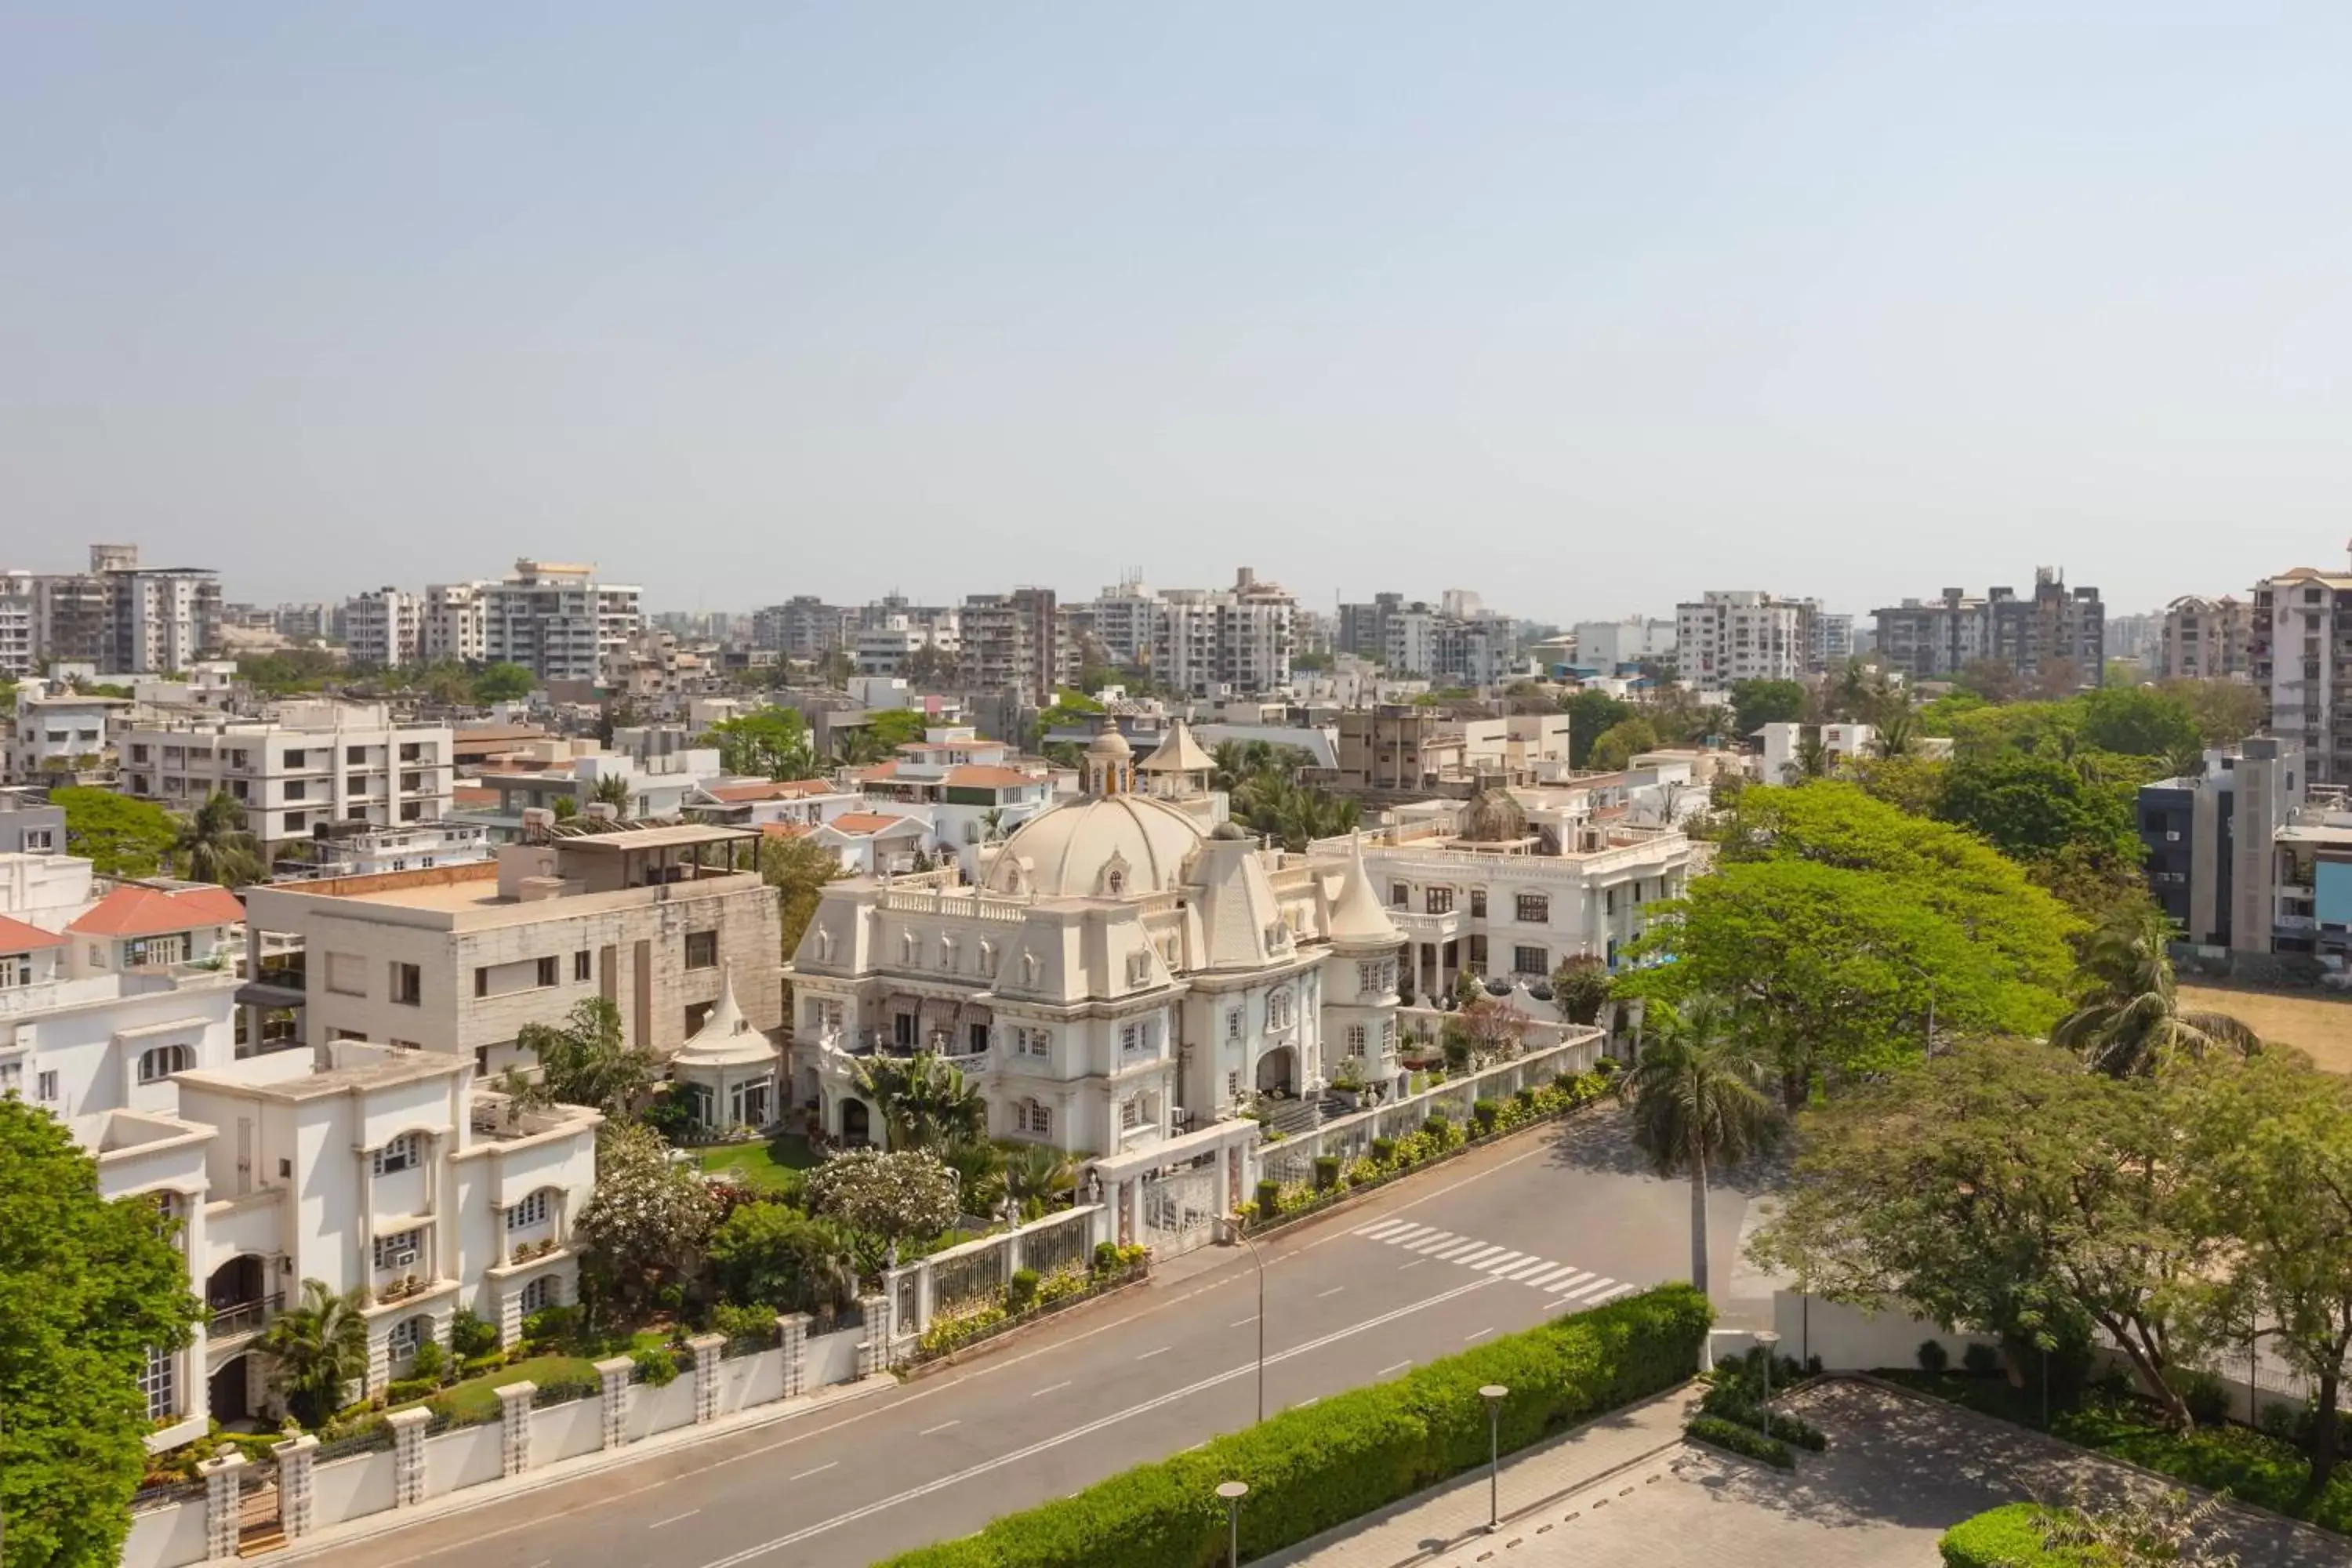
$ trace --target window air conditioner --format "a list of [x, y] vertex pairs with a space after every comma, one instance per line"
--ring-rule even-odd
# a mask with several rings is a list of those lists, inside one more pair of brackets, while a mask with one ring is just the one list
[[400, 1248], [386, 1254], [386, 1267], [400, 1268], [412, 1266], [417, 1262], [417, 1252], [413, 1248]]

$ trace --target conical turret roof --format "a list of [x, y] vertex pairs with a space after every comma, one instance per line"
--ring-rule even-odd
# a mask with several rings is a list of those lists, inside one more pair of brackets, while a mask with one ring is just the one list
[[1361, 834], [1354, 836], [1349, 861], [1332, 912], [1330, 937], [1336, 946], [1393, 946], [1402, 940], [1372, 883], [1364, 859]]
[[751, 1024], [740, 1006], [733, 990], [730, 967], [723, 973], [721, 993], [700, 1028], [683, 1045], [674, 1060], [677, 1065], [710, 1067], [751, 1065], [774, 1058], [775, 1047]]
[[1178, 720], [1149, 757], [1139, 764], [1139, 770], [1147, 773], [1212, 773], [1215, 766], [1213, 759], [1199, 743], [1183, 720]]

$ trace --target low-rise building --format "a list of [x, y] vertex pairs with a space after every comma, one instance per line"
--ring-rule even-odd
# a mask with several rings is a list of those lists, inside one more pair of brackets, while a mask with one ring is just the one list
[[8, 781], [20, 784], [97, 782], [112, 760], [117, 731], [133, 703], [128, 698], [77, 692], [70, 684], [29, 677], [17, 684], [15, 696], [15, 735], [4, 752]]
[[2237, 953], [2305, 956], [2343, 975], [2352, 953], [2352, 799], [2338, 786], [2311, 786], [2303, 746], [2288, 738], [2256, 736], [2230, 748], [2208, 752], [2201, 773], [2153, 782], [2137, 791], [2137, 817], [2151, 893], [2189, 942]]
[[216, 792], [227, 793], [244, 809], [247, 828], [273, 854], [290, 843], [308, 841], [320, 824], [362, 823], [382, 827], [436, 821], [447, 814], [453, 784], [452, 732], [446, 726], [402, 723], [383, 703], [288, 702], [264, 717], [238, 718], [207, 713], [134, 725], [125, 730], [118, 742], [122, 792], [188, 812]]

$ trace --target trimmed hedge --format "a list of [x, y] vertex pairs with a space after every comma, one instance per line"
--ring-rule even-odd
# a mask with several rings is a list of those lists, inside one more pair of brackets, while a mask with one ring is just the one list
[[2002, 1506], [1967, 1519], [1950, 1528], [1939, 1540], [1939, 1549], [1945, 1568], [2105, 1568], [2112, 1560], [2103, 1552], [2075, 1548], [2049, 1549], [2043, 1546], [2041, 1522], [2048, 1513], [2042, 1505], [2028, 1502]]
[[1512, 1452], [1550, 1433], [1674, 1386], [1692, 1376], [1714, 1312], [1704, 1298], [1685, 1285], [1667, 1285], [1429, 1363], [1388, 1383], [1352, 1390], [1213, 1439], [1201, 1448], [1135, 1468], [1071, 1497], [998, 1519], [976, 1535], [891, 1558], [886, 1568], [1094, 1568], [1114, 1560], [1124, 1568], [1213, 1568], [1225, 1560], [1227, 1515], [1213, 1489], [1236, 1478], [1252, 1488], [1241, 1515], [1243, 1556], [1259, 1558], [1374, 1510], [1487, 1460], [1490, 1427], [1478, 1387], [1497, 1382], [1512, 1390], [1500, 1413], [1500, 1446]]
[[1685, 1427], [1685, 1438], [1699, 1441], [1784, 1469], [1792, 1469], [1796, 1461], [1787, 1445], [1753, 1429], [1720, 1416], [1701, 1415], [1689, 1421]]

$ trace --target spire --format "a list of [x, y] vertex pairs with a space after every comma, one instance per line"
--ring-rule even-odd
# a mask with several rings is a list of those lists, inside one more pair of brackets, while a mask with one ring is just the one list
[[1351, 834], [1351, 853], [1340, 891], [1334, 904], [1329, 935], [1335, 944], [1392, 947], [1402, 940], [1372, 883], [1364, 858], [1361, 832]]

